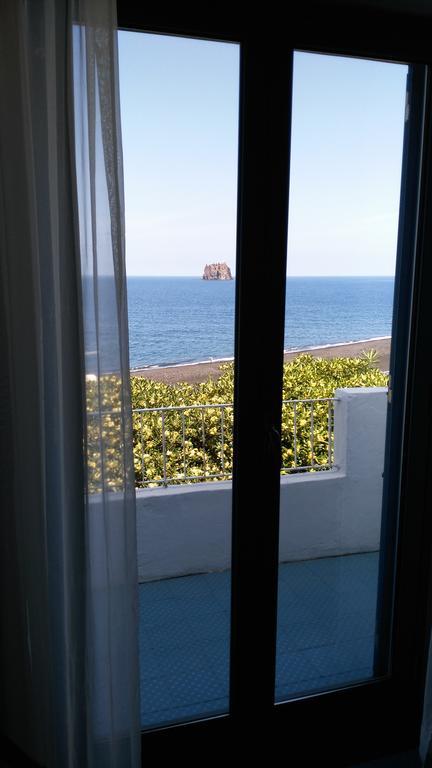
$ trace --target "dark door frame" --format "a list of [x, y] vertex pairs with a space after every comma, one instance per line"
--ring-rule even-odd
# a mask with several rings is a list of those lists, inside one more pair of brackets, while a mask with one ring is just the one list
[[[432, 289], [432, 202], [432, 139], [430, 109], [422, 113], [416, 185], [412, 183], [402, 203], [412, 218], [408, 249], [413, 264], [410, 306], [404, 310], [404, 354], [408, 364], [400, 406], [405, 416], [392, 438], [400, 456], [401, 470], [398, 489], [395, 609], [392, 613], [393, 651], [389, 675], [370, 682], [275, 705], [273, 699], [276, 633], [280, 427], [287, 228], [292, 51], [299, 49], [424, 65], [424, 98], [418, 100], [418, 110], [431, 104], [430, 76], [432, 20], [405, 14], [350, 8], [334, 3], [310, 3], [306, 11], [279, 18], [268, 8], [258, 17], [218, 13], [210, 23], [196, 15], [147, 13], [130, 0], [119, 0], [119, 28], [237, 42], [241, 49], [238, 238], [236, 329], [235, 441], [233, 491], [233, 545], [231, 683], [230, 715], [143, 732], [143, 762], [151, 744], [161, 752], [181, 747], [195, 749], [203, 737], [209, 754], [227, 754], [229, 736], [241, 744], [244, 756], [256, 755], [261, 748], [281, 749], [292, 765], [343, 765], [417, 747], [420, 730], [430, 617], [432, 529], [429, 512], [432, 500], [428, 453], [432, 435], [431, 395], [428, 380], [428, 359], [432, 345], [432, 323], [428, 322]], [[266, 380], [250, 388], [255, 348], [266, 349]], [[250, 485], [252, 466], [260, 466], [260, 477], [266, 481]], [[253, 425], [247, 414], [255, 412]]]

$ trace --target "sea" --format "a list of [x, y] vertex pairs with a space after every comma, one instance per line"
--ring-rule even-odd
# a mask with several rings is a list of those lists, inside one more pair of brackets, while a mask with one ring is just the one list
[[[198, 277], [129, 277], [127, 281], [130, 349], [130, 368], [177, 365], [205, 361], [231, 359], [234, 353], [234, 323], [235, 281], [205, 281]], [[310, 348], [391, 336], [394, 277], [288, 277], [286, 291], [285, 337], [284, 345], [286, 350], [306, 350]]]

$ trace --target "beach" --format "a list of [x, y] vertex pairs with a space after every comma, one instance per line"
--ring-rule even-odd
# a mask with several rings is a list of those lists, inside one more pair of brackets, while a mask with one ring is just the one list
[[[302, 354], [310, 354], [314, 356], [324, 358], [347, 357], [355, 357], [366, 351], [373, 349], [377, 351], [378, 356], [377, 367], [384, 371], [389, 371], [390, 347], [391, 337], [375, 338], [362, 341], [345, 343], [285, 352], [283, 361], [287, 362]], [[163, 367], [139, 368], [131, 370], [131, 375], [144, 377], [151, 380], [171, 384], [186, 382], [190, 384], [195, 384], [220, 377], [220, 366], [224, 363], [220, 361], [212, 361]], [[257, 358], [256, 364], [257, 372], [264, 367], [265, 360]]]

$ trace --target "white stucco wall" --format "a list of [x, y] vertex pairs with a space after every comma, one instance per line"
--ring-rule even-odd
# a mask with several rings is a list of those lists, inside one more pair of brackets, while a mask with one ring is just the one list
[[[376, 550], [379, 545], [386, 411], [386, 388], [354, 388], [337, 390], [335, 394], [335, 469], [327, 472], [286, 476], [281, 479], [280, 532], [280, 560], [284, 561]], [[139, 577], [141, 581], [230, 568], [231, 546], [231, 482], [217, 482], [137, 491], [137, 528]], [[251, 484], [261, 481], [251, 478]]]

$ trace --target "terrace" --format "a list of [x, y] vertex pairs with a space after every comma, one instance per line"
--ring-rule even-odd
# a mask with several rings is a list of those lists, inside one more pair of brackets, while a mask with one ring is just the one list
[[[371, 676], [373, 667], [386, 409], [386, 388], [373, 387], [341, 389], [325, 405], [329, 413], [327, 456], [312, 472], [295, 457], [293, 466], [284, 468], [281, 480], [277, 661], [275, 694], [276, 702], [306, 692], [342, 685]], [[140, 606], [141, 716], [144, 728], [227, 711], [229, 686], [231, 511], [231, 484], [229, 480], [202, 482], [198, 476], [189, 484], [185, 453], [180, 459], [184, 470], [171, 478], [166, 471], [166, 461], [161, 456], [161, 482], [137, 490], [137, 521]], [[314, 457], [314, 406], [308, 400], [311, 453]], [[163, 451], [168, 451], [165, 416], [160, 412]], [[284, 410], [293, 419], [300, 406], [298, 401]], [[186, 421], [183, 408], [181, 433], [185, 442]], [[143, 413], [134, 416], [143, 424]]]

